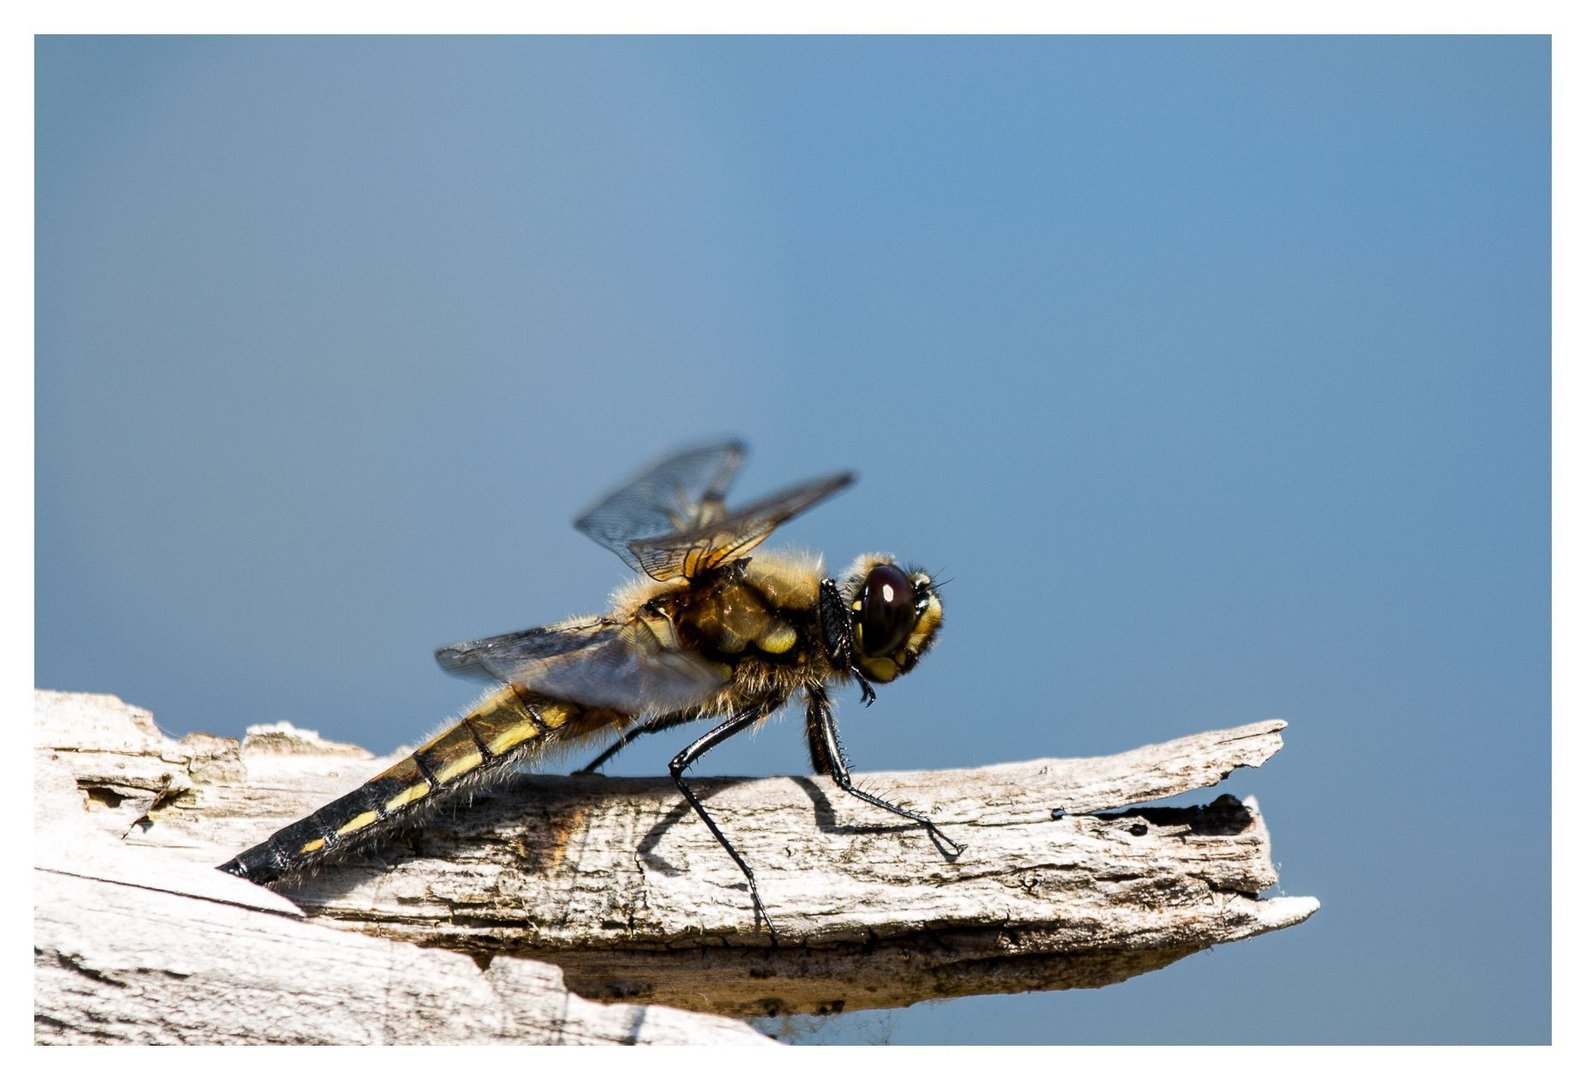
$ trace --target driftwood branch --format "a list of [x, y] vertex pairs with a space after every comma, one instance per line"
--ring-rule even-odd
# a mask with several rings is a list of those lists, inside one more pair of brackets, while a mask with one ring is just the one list
[[[778, 938], [756, 925], [742, 877], [667, 780], [528, 776], [353, 856], [278, 895], [208, 868], [356, 785], [392, 761], [285, 727], [237, 742], [199, 735], [175, 741], [160, 735], [148, 716], [111, 698], [41, 692], [37, 704], [41, 828], [75, 842], [47, 844], [38, 898], [40, 1038], [189, 1038], [158, 1026], [98, 1031], [71, 1010], [75, 994], [112, 998], [161, 964], [115, 968], [88, 949], [129, 939], [92, 928], [132, 921], [148, 932], [136, 955], [174, 964], [185, 932], [196, 924], [209, 934], [195, 945], [207, 990], [238, 979], [263, 996], [236, 1026], [197, 1027], [213, 1041], [481, 1040], [718, 1040], [745, 1027], [684, 1028], [690, 1015], [652, 1007], [595, 1020], [603, 1007], [569, 996], [562, 987], [580, 996], [741, 1015], [880, 1007], [966, 994], [1102, 985], [1155, 969], [1201, 949], [1302, 922], [1319, 906], [1313, 898], [1257, 898], [1276, 884], [1267, 832], [1255, 802], [1224, 796], [1209, 805], [1105, 812], [1215, 784], [1239, 766], [1257, 766], [1281, 747], [1282, 720], [1253, 724], [1096, 759], [1050, 759], [970, 770], [856, 776], [862, 787], [928, 813], [968, 850], [950, 859], [921, 830], [845, 795], [824, 779], [699, 779], [696, 788], [756, 871]], [[425, 1004], [457, 996], [456, 979], [486, 1018], [472, 1030], [449, 1005], [440, 1016]], [[531, 1018], [525, 1001], [538, 996], [554, 1004]]]

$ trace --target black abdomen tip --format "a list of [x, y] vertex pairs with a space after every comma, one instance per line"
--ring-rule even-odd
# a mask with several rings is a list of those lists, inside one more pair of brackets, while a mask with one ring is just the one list
[[258, 884], [266, 884], [279, 878], [285, 871], [285, 864], [277, 852], [265, 845], [261, 845], [242, 853], [216, 868]]

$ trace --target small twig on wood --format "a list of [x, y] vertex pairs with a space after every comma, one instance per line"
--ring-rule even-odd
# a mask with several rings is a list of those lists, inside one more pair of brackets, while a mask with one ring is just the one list
[[[38, 694], [41, 796], [52, 774], [57, 797], [43, 799], [39, 828], [79, 837], [88, 828], [127, 859], [159, 867], [144, 874], [174, 901], [200, 905], [204, 925], [263, 950], [237, 954], [238, 979], [279, 971], [278, 997], [335, 959], [317, 951], [438, 946], [455, 952], [414, 954], [447, 963], [466, 952], [486, 967], [472, 979], [514, 979], [513, 1008], [523, 990], [516, 963], [551, 960], [575, 994], [739, 1015], [883, 1007], [954, 995], [1102, 985], [1163, 966], [1200, 949], [1299, 923], [1319, 906], [1310, 898], [1256, 898], [1276, 883], [1267, 833], [1255, 802], [1224, 796], [1207, 806], [1098, 813], [1215, 784], [1237, 767], [1258, 765], [1281, 747], [1282, 721], [1267, 721], [1095, 759], [1051, 759], [970, 770], [867, 775], [860, 786], [927, 813], [969, 849], [950, 860], [918, 829], [846, 796], [822, 778], [700, 779], [696, 787], [756, 871], [779, 937], [756, 926], [741, 876], [667, 780], [533, 776], [459, 806], [275, 894], [208, 868], [370, 777], [390, 761], [287, 728], [238, 743], [206, 736], [169, 741], [140, 713], [111, 698]], [[447, 976], [424, 968], [393, 975], [382, 959], [347, 977], [384, 976], [370, 1001], [430, 994]], [[333, 1032], [322, 1008], [319, 1027], [280, 1029], [282, 1038], [345, 1041], [393, 1037], [398, 1020], [353, 1019]], [[65, 852], [47, 865], [60, 881], [95, 876]], [[441, 1029], [419, 1016], [420, 1040], [472, 1040], [478, 1033]], [[260, 928], [273, 925], [320, 936], [287, 947]], [[518, 1021], [530, 1038], [587, 1034]], [[302, 967], [267, 959], [271, 948], [303, 958]], [[65, 972], [83, 964], [55, 946], [56, 965]], [[212, 1032], [217, 1041], [246, 1038], [245, 1026]], [[41, 890], [39, 934], [52, 929]], [[682, 1038], [719, 1039], [711, 1028]], [[356, 993], [321, 989], [327, 1000]]]

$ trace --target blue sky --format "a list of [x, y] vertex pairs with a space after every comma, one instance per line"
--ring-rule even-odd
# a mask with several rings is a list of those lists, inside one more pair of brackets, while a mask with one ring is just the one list
[[[861, 483], [778, 534], [841, 565], [863, 550], [886, 549], [952, 577], [941, 644], [867, 711], [843, 700], [844, 740], [859, 772], [1088, 755], [1279, 715], [1291, 721], [1284, 752], [1226, 787], [1261, 799], [1287, 892], [1323, 900], [1310, 923], [1101, 990], [960, 1001], [832, 1020], [814, 1038], [840, 1042], [1536, 1042], [1550, 1039], [1549, 46], [1545, 38], [218, 38], [40, 39], [37, 50], [36, 683], [120, 694], [178, 733], [283, 719], [383, 751], [418, 737], [471, 700], [430, 658], [434, 646], [598, 609], [626, 569], [567, 524], [595, 497], [658, 451], [728, 433], [752, 443], [740, 495], [851, 467]], [[751, 775], [804, 769], [797, 723], [713, 751], [706, 771]], [[656, 774], [681, 742], [662, 735], [620, 758], [621, 771]], [[1236, 986], [1239, 1010], [1183, 1009]]]

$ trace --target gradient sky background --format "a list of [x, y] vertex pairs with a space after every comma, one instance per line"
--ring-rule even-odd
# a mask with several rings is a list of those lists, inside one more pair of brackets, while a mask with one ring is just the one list
[[[920, 669], [864, 712], [844, 694], [845, 739], [856, 770], [925, 769], [1106, 752], [1278, 715], [1291, 721], [1284, 752], [1225, 788], [1261, 799], [1287, 892], [1323, 900], [1311, 922], [1100, 990], [964, 1000], [814, 1023], [806, 1037], [828, 1042], [1533, 1042], [1549, 1040], [1549, 47], [1546, 38], [513, 39], [40, 38], [37, 50], [36, 680], [41, 687], [113, 693], [152, 710], [165, 729], [239, 735], [247, 724], [283, 719], [384, 752], [427, 733], [477, 692], [433, 664], [434, 646], [599, 609], [625, 568], [568, 526], [589, 502], [659, 451], [729, 433], [752, 442], [740, 497], [850, 466], [861, 484], [778, 534], [843, 564], [862, 550], [886, 549], [950, 576], [943, 640]], [[804, 772], [799, 724], [784, 722], [711, 754], [704, 775]], [[685, 736], [635, 746], [612, 771], [658, 774]]]

